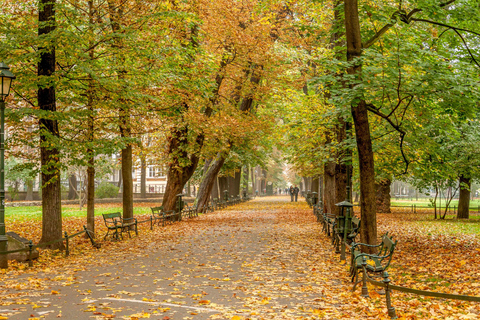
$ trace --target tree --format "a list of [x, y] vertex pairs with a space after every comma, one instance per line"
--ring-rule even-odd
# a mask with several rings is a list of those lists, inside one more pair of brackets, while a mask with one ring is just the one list
[[[42, 181], [42, 236], [40, 243], [47, 243], [62, 238], [61, 192], [60, 183], [60, 154], [52, 140], [58, 139], [59, 135], [58, 123], [55, 116], [56, 110], [55, 85], [54, 75], [56, 66], [55, 53], [55, 10], [56, 0], [39, 0], [39, 19], [38, 36], [44, 39], [45, 46], [39, 48], [40, 59], [38, 65], [38, 77], [43, 80], [39, 85], [38, 92], [38, 103], [40, 110], [44, 111], [46, 116], [41, 118], [39, 122], [40, 130], [40, 141]], [[57, 242], [48, 245], [49, 248], [56, 249], [63, 249], [63, 242]]]

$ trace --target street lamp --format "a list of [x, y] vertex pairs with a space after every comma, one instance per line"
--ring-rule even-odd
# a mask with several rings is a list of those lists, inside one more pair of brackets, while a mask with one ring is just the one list
[[[4, 143], [4, 125], [5, 101], [10, 91], [12, 80], [15, 79], [15, 75], [9, 71], [10, 68], [4, 63], [0, 63], [0, 252], [7, 252], [7, 241], [5, 225], [5, 198], [4, 155], [5, 144]], [[8, 268], [8, 259], [6, 254], [0, 254], [0, 268]]]

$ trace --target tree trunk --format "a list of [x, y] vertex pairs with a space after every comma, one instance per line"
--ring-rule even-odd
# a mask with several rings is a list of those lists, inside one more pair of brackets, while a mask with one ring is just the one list
[[33, 185], [34, 181], [33, 180], [29, 180], [25, 183], [27, 183], [27, 192], [25, 200], [28, 201], [32, 201], [33, 199]]
[[[346, 162], [347, 150], [339, 150], [336, 155], [337, 159], [337, 163], [335, 165], [335, 204], [346, 200], [350, 201], [347, 196], [347, 166]], [[343, 143], [346, 139], [346, 123], [342, 118], [338, 118], [339, 123], [336, 127], [336, 137], [337, 143]], [[340, 212], [340, 207], [335, 206], [337, 216]]]
[[229, 194], [232, 196], [236, 196], [240, 194], [241, 173], [241, 172], [239, 168], [235, 168], [234, 176], [233, 177], [229, 176], [228, 178], [229, 182]]
[[146, 185], [146, 174], [147, 168], [145, 154], [144, 156], [143, 151], [140, 158], [141, 164], [141, 169], [140, 184], [140, 188], [141, 198], [143, 199], [147, 198]]
[[391, 213], [391, 199], [390, 192], [391, 180], [389, 179], [383, 179], [377, 183], [376, 184], [376, 201], [377, 211], [380, 213]]
[[[222, 154], [218, 154], [215, 160], [211, 162], [206, 171], [204, 175], [200, 185], [198, 189], [196, 201], [197, 203], [197, 208], [203, 212], [205, 207], [208, 203], [209, 198], [216, 183], [217, 177], [218, 174], [225, 161], [225, 156]], [[219, 181], [221, 188], [220, 195], [215, 196], [219, 199], [222, 199], [223, 195], [224, 187]], [[219, 179], [222, 181], [226, 180], [225, 176]]]
[[[59, 133], [58, 124], [57, 120], [53, 120], [56, 110], [55, 86], [51, 84], [47, 87], [39, 86], [37, 94], [39, 108], [53, 118], [46, 117], [39, 120], [40, 134], [40, 146], [42, 178], [42, 237], [39, 243], [45, 243], [62, 238], [61, 192], [60, 177], [60, 154], [57, 148], [53, 146], [56, 141], [50, 141], [49, 136], [58, 137]], [[45, 36], [54, 31], [56, 27], [55, 16], [55, 10], [56, 0], [39, 0], [39, 19], [38, 36]], [[55, 46], [52, 40], [48, 47], [43, 47], [39, 48], [40, 56], [40, 60], [38, 64], [38, 74], [39, 78], [51, 77], [55, 71]], [[47, 247], [53, 249], [64, 249], [63, 241], [48, 245]]]
[[[215, 176], [214, 181], [211, 194], [211, 199], [220, 199], [219, 190], [218, 181], [218, 177], [216, 177]], [[197, 192], [197, 198], [199, 194], [199, 189]]]
[[[95, 154], [93, 149], [88, 148], [86, 152], [88, 157], [87, 178], [87, 229], [91, 232], [90, 236], [95, 237], [95, 206], [94, 202], [95, 196]], [[93, 146], [95, 137], [95, 128], [94, 99], [95, 89], [92, 75], [89, 75], [89, 84], [87, 92], [87, 97], [88, 101], [87, 105], [89, 110], [88, 125], [88, 140]], [[94, 32], [93, 28], [95, 11], [93, 5], [93, 0], [88, 0], [89, 12], [89, 24], [90, 22], [89, 35], [93, 37], [89, 40], [89, 47], [94, 48], [94, 38], [93, 36]], [[94, 49], [90, 49], [89, 52], [89, 57], [90, 61], [94, 61]], [[88, 237], [87, 233], [85, 236]]]
[[[176, 154], [171, 160], [170, 165], [168, 170], [166, 190], [165, 191], [162, 203], [163, 208], [167, 211], [174, 210], [176, 207], [177, 195], [182, 193], [185, 185], [192, 176], [196, 169], [200, 160], [198, 154], [190, 154], [185, 150], [186, 148], [185, 141], [188, 141], [188, 128], [184, 127], [185, 128], [174, 128], [169, 144], [169, 154]], [[199, 147], [203, 145], [203, 136], [197, 136], [196, 145]], [[188, 161], [188, 165], [183, 165], [184, 161]]]
[[312, 177], [311, 190], [312, 193], [315, 192], [317, 193], [317, 197], [318, 197], [319, 189], [319, 178], [317, 175], [316, 177]]
[[69, 190], [67, 198], [69, 200], [73, 200], [76, 198], [77, 194], [77, 182], [76, 175], [72, 173], [69, 178]]
[[[132, 146], [133, 145], [129, 144], [121, 151], [122, 155], [122, 169], [123, 191], [123, 218], [133, 218], [133, 187], [132, 170], [133, 166], [132, 151]], [[125, 134], [124, 137], [130, 136], [129, 134]]]
[[360, 200], [362, 227], [361, 230], [361, 242], [373, 245], [376, 244], [377, 238], [376, 203], [375, 180], [373, 152], [372, 147], [368, 119], [368, 113], [364, 100], [359, 105], [351, 108], [354, 120], [359, 160], [360, 180]]
[[335, 194], [335, 162], [327, 162], [324, 167], [324, 201], [324, 207], [326, 212], [338, 215], [336, 206], [335, 205], [336, 201]]
[[218, 180], [219, 186], [220, 198], [223, 199], [224, 197], [224, 191], [227, 190], [228, 190], [228, 182], [227, 177], [219, 177]]
[[255, 170], [252, 166], [250, 169], [251, 174], [252, 186], [252, 196], [255, 196], [256, 184], [256, 180], [255, 173], [254, 175]]
[[122, 188], [122, 183], [123, 183], [122, 179], [122, 175], [121, 170], [118, 170], [119, 175], [119, 179], [117, 183], [117, 187], [120, 188]]
[[94, 204], [95, 194], [94, 196], [95, 190], [95, 160], [93, 157], [89, 159], [89, 165], [87, 169], [87, 228], [91, 233], [93, 237], [95, 234], [95, 227]]
[[[376, 203], [374, 162], [368, 115], [367, 105], [363, 95], [359, 94], [352, 102], [351, 109], [355, 127], [356, 138], [359, 161], [361, 201], [360, 199], [362, 225], [361, 232], [361, 242], [373, 245], [377, 243]], [[362, 45], [358, 12], [357, 0], [344, 0], [345, 21], [345, 25], [347, 45], [347, 60], [351, 62], [355, 61], [353, 66], [349, 67], [347, 72], [355, 77], [357, 83], [361, 83], [362, 79], [361, 76], [362, 68], [360, 60], [362, 53]]]
[[243, 197], [243, 192], [244, 190], [247, 194], [248, 193], [249, 179], [249, 166], [247, 165], [243, 167], [243, 177], [244, 185], [242, 185], [242, 189], [241, 191]]
[[460, 186], [460, 190], [458, 206], [457, 219], [469, 219], [469, 206], [470, 202], [471, 184], [471, 178], [468, 177], [468, 178], [463, 175], [460, 175], [459, 180]]

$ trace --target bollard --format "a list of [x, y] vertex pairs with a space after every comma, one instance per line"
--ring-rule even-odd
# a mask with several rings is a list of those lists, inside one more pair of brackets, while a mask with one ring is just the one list
[[29, 267], [33, 267], [32, 252], [33, 254], [33, 244], [31, 240], [29, 242]]
[[391, 305], [391, 301], [390, 290], [388, 285], [390, 282], [389, 276], [387, 271], [384, 271], [383, 276], [383, 282], [385, 285], [386, 305], [387, 303], [388, 316], [392, 319], [397, 319], [395, 308]]
[[366, 258], [364, 255], [362, 258], [362, 277], [363, 275], [362, 282], [362, 287], [361, 296], [364, 297], [369, 297], [369, 295], [367, 286], [366, 282], [367, 284], [366, 264], [367, 266]]
[[152, 216], [150, 216], [150, 220], [151, 230], [153, 230], [153, 220]]
[[69, 240], [67, 232], [65, 230], [64, 234], [66, 243], [66, 249], [65, 256], [68, 257], [69, 255]]

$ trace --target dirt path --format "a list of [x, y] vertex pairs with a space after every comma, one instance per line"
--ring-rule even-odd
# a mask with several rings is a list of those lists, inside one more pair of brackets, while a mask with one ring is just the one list
[[[290, 203], [288, 197], [266, 197], [162, 228], [148, 236], [142, 233], [136, 238], [122, 241], [123, 248], [115, 249], [115, 243], [106, 243], [95, 257], [85, 257], [85, 264], [76, 269], [71, 266], [38, 273], [26, 274], [20, 279], [8, 278], [0, 287], [3, 299], [0, 314], [10, 319], [47, 318], [86, 319], [99, 318], [134, 319], [138, 318], [165, 319], [273, 319], [361, 318], [354, 312], [365, 303], [356, 294], [352, 300], [345, 265], [338, 264], [338, 256], [333, 254], [329, 242], [322, 233], [311, 212], [303, 202]], [[345, 295], [349, 295], [350, 305], [344, 305]]]

